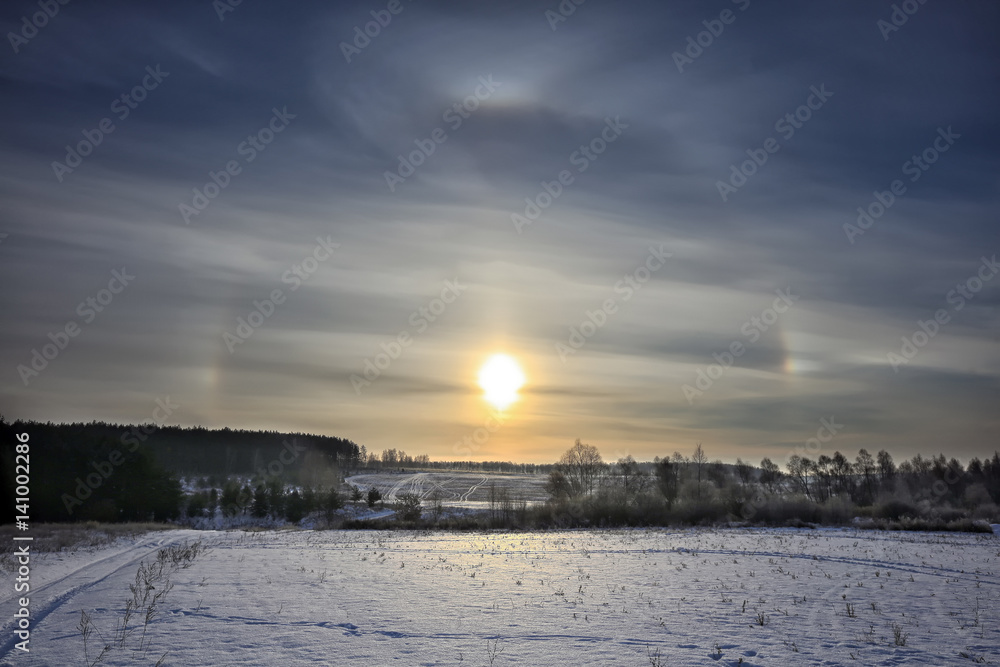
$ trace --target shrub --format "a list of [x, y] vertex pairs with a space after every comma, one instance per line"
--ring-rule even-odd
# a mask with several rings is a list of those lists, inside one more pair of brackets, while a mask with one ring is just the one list
[[830, 498], [820, 505], [820, 519], [821, 523], [829, 525], [841, 525], [849, 523], [855, 514], [856, 508], [848, 500], [841, 498]]
[[673, 516], [682, 523], [697, 525], [708, 525], [726, 520], [728, 516], [724, 503], [716, 500], [702, 500], [704, 501], [685, 502], [673, 508]]
[[935, 513], [936, 517], [945, 522], [948, 523], [966, 519], [968, 514], [963, 510], [946, 507], [937, 510]]
[[939, 518], [919, 518], [903, 517], [900, 521], [877, 520], [868, 524], [859, 525], [860, 528], [900, 531], [962, 532], [981, 533], [992, 533], [992, 527], [987, 523], [966, 518], [952, 521], [945, 521]]
[[405, 522], [415, 522], [420, 520], [421, 516], [421, 501], [418, 495], [408, 493], [399, 496], [395, 507], [398, 517]]
[[800, 495], [785, 497], [771, 497], [753, 506], [753, 513], [744, 515], [750, 520], [769, 525], [790, 525], [790, 522], [800, 522], [818, 523], [821, 518], [820, 506], [813, 501]]
[[86, 519], [90, 522], [112, 523], [120, 520], [120, 512], [115, 501], [110, 498], [105, 498], [91, 503], [83, 509], [80, 517]]
[[199, 491], [188, 496], [187, 502], [186, 513], [188, 517], [201, 517], [205, 515], [211, 505], [214, 509], [214, 503], [212, 503], [210, 493], [206, 491]]
[[629, 526], [634, 525], [637, 518], [631, 514], [626, 504], [615, 499], [608, 495], [602, 495], [588, 498], [584, 505], [584, 511], [590, 522], [599, 526]]
[[984, 520], [992, 522], [1000, 522], [1000, 507], [994, 503], [989, 503], [978, 506], [973, 512], [972, 518], [978, 520]]
[[892, 498], [876, 505], [873, 513], [874, 517], [896, 521], [905, 516], [912, 517], [916, 517], [920, 516], [919, 510], [913, 505], [897, 498]]

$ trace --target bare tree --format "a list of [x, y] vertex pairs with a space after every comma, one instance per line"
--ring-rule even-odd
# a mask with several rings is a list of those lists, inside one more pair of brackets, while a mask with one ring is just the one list
[[817, 500], [822, 503], [832, 495], [832, 476], [831, 467], [834, 461], [828, 456], [822, 453], [813, 467], [814, 485]]
[[875, 460], [867, 450], [863, 448], [859, 450], [855, 465], [855, 472], [861, 478], [863, 495], [862, 496], [862, 504], [871, 504], [874, 499], [878, 467]]
[[810, 459], [795, 454], [790, 457], [786, 465], [788, 470], [788, 475], [794, 488], [804, 494], [807, 498], [811, 498], [809, 479], [810, 474], [813, 464]]
[[627, 455], [617, 461], [618, 475], [622, 490], [624, 500], [627, 504], [635, 497], [642, 493], [645, 489], [647, 484], [647, 475], [631, 455]]
[[700, 501], [701, 495], [701, 490], [703, 470], [705, 465], [708, 461], [707, 457], [704, 452], [701, 443], [697, 442], [691, 461], [695, 465], [697, 477], [697, 497]]
[[760, 467], [761, 468], [760, 481], [767, 491], [772, 494], [780, 490], [783, 474], [778, 465], [773, 462], [770, 458], [765, 457], [761, 462]]
[[832, 458], [831, 472], [834, 482], [834, 488], [838, 494], [848, 493], [853, 495], [853, 485], [852, 481], [853, 467], [849, 460], [839, 451], [836, 450]]
[[679, 483], [679, 464], [671, 461], [671, 458], [664, 458], [656, 463], [657, 486], [666, 500], [669, 509], [677, 498]]
[[556, 468], [551, 471], [545, 485], [545, 489], [553, 499], [558, 500], [566, 498], [573, 495], [573, 489], [568, 479], [562, 470]]
[[741, 486], [745, 488], [749, 486], [753, 480], [753, 466], [739, 458], [736, 459], [736, 470]]
[[884, 490], [892, 479], [893, 479], [896, 473], [896, 467], [891, 455], [884, 449], [878, 452], [877, 457], [877, 461], [879, 469], [879, 475], [881, 484]]
[[578, 495], [592, 492], [594, 483], [604, 464], [600, 454], [596, 447], [582, 443], [578, 438], [573, 447], [566, 451], [557, 464], [559, 468], [566, 477], [572, 490], [572, 495]]
[[705, 474], [708, 481], [712, 482], [717, 488], [724, 489], [729, 483], [732, 476], [724, 463], [719, 459], [708, 464], [705, 470]]

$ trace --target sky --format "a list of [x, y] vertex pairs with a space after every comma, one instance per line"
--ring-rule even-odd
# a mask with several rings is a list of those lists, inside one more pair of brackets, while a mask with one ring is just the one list
[[[394, 448], [447, 460], [555, 461], [579, 437], [608, 459], [688, 454], [700, 442], [709, 458], [727, 461], [886, 450], [899, 460], [916, 454], [989, 457], [1000, 442], [1000, 265], [1000, 166], [999, 5], [985, 2], [676, 2], [608, 1], [275, 3], [261, 0], [146, 2], [6, 2], [0, 12], [0, 286], [0, 412], [9, 420], [146, 422], [319, 433], [349, 438], [373, 451]], [[484, 399], [476, 373], [497, 352], [514, 358], [526, 377], [515, 401], [501, 410]]]

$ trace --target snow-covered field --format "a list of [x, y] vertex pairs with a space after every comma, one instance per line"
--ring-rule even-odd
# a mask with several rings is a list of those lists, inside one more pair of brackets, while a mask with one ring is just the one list
[[544, 488], [546, 476], [532, 475], [481, 474], [462, 472], [453, 473], [431, 472], [405, 473], [379, 472], [355, 475], [346, 479], [346, 483], [365, 491], [373, 487], [379, 490], [387, 502], [395, 501], [402, 494], [414, 494], [427, 501], [437, 498], [444, 507], [467, 508], [483, 508], [488, 504], [492, 487], [505, 490], [513, 500], [524, 500], [529, 503], [542, 502], [549, 497]]
[[534, 533], [456, 533], [345, 531], [210, 532], [189, 530], [152, 534], [92, 551], [34, 555], [31, 564], [31, 653], [14, 651], [10, 624], [16, 603], [11, 585], [0, 593], [4, 624], [0, 665], [86, 665], [78, 625], [83, 609], [90, 614], [95, 630], [88, 644], [91, 661], [119, 622], [140, 562], [167, 545], [202, 540], [210, 549], [168, 576], [173, 585], [146, 629], [146, 651], [138, 652], [139, 632], [103, 658], [106, 665], [154, 664], [165, 654], [162, 665], [714, 665], [953, 665], [1000, 662], [1000, 541], [995, 535], [886, 533], [847, 530], [660, 529]]

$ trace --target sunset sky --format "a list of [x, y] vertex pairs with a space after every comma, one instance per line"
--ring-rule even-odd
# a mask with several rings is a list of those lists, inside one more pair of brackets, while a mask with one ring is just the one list
[[[527, 2], [215, 2], [69, 2], [49, 18], [37, 3], [17, 0], [0, 9], [0, 120], [0, 411], [8, 420], [149, 422], [169, 395], [169, 424], [313, 432], [346, 437], [375, 451], [392, 447], [432, 458], [550, 462], [580, 438], [612, 460], [627, 454], [646, 460], [702, 445], [711, 459], [783, 460], [829, 423], [811, 454], [887, 449], [898, 458], [942, 452], [965, 460], [1000, 449], [1000, 152], [1000, 5], [984, 2], [887, 2]], [[525, 377], [516, 399], [498, 416], [477, 382], [481, 366], [496, 352], [511, 356]]]

